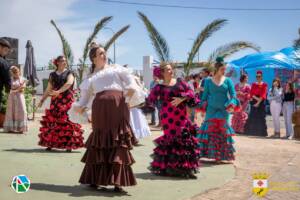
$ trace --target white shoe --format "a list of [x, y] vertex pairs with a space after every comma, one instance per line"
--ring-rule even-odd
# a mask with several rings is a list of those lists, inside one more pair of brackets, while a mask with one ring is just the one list
[[291, 140], [293, 139], [293, 136], [289, 136], [288, 139]]

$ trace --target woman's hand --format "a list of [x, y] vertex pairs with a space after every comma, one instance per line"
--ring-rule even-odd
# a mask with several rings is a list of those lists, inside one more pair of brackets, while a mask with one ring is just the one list
[[259, 97], [255, 96], [252, 97], [257, 101], [261, 100], [260, 99]]
[[44, 102], [44, 100], [40, 100], [40, 101], [37, 106], [39, 108], [41, 108]]
[[135, 91], [136, 90], [130, 89], [128, 89], [127, 94], [127, 95], [130, 99], [133, 95]]
[[195, 91], [195, 93], [200, 93], [201, 92], [201, 88], [196, 88]]
[[60, 92], [56, 90], [52, 90], [50, 93], [51, 96], [56, 97], [60, 94]]
[[78, 106], [79, 107], [75, 106], [77, 107], [74, 107], [74, 111], [82, 115], [86, 110], [86, 107], [84, 107]]
[[234, 108], [232, 104], [230, 105], [226, 108], [227, 113], [228, 112], [229, 113], [233, 113], [234, 112]]
[[173, 97], [173, 99], [171, 103], [173, 107], [174, 106], [176, 107], [185, 100], [185, 98], [177, 97]]
[[234, 111], [234, 109], [235, 108], [231, 107], [227, 109], [228, 114], [229, 113], [233, 113]]
[[256, 107], [259, 107], [259, 104], [261, 103], [257, 103], [252, 106]]

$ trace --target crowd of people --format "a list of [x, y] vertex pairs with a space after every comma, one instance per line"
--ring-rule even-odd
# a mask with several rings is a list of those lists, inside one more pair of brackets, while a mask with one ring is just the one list
[[[106, 50], [102, 46], [93, 44], [89, 52], [89, 57], [92, 64], [91, 71], [80, 86], [80, 98], [76, 102], [74, 87], [75, 76], [71, 70], [67, 69], [67, 62], [65, 56], [58, 56], [54, 62], [56, 69], [50, 74], [47, 88], [37, 107], [42, 107], [47, 97], [51, 98], [50, 106], [42, 117], [38, 144], [50, 152], [53, 148], [63, 149], [68, 152], [85, 146], [86, 150], [81, 160], [85, 165], [79, 180], [80, 184], [86, 184], [93, 188], [104, 186], [113, 185], [116, 192], [125, 192], [122, 186], [132, 186], [137, 184], [132, 168], [135, 161], [131, 152], [133, 148], [139, 144], [139, 140], [150, 135], [150, 129], [143, 111], [145, 105], [152, 106], [151, 124], [161, 126], [163, 134], [154, 140], [155, 145], [149, 170], [154, 174], [162, 176], [174, 176], [192, 179], [196, 179], [199, 171], [201, 159], [207, 159], [216, 163], [231, 163], [234, 159], [234, 141], [232, 137], [236, 133], [250, 135], [267, 136], [266, 114], [265, 103], [269, 100], [275, 131], [274, 136], [278, 137], [280, 133], [280, 124], [279, 117], [282, 110], [284, 116], [286, 128], [286, 136], [291, 139], [293, 135], [291, 116], [293, 112], [295, 95], [292, 83], [287, 83], [283, 90], [279, 79], [274, 79], [273, 84], [269, 91], [267, 84], [263, 82], [262, 71], [257, 71], [256, 75], [257, 81], [250, 86], [247, 82], [248, 78], [246, 74], [242, 75], [238, 84], [234, 85], [231, 79], [226, 76], [226, 65], [222, 58], [217, 58], [212, 72], [206, 69], [201, 72], [185, 79], [175, 77], [175, 71], [172, 63], [162, 63], [153, 69], [153, 81], [148, 92], [140, 81], [124, 66], [107, 64]], [[5, 60], [5, 56], [9, 52], [10, 46], [8, 42], [0, 39], [0, 90], [6, 89], [9, 93], [4, 130], [10, 132], [17, 132], [22, 133], [27, 131], [27, 117], [26, 108], [23, 91], [26, 86], [26, 80], [22, 78], [18, 67], [10, 67]], [[79, 117], [84, 116], [91, 126], [92, 131], [84, 143], [83, 130], [80, 122], [69, 118], [71, 112]]]
[[[293, 131], [292, 115], [295, 110], [295, 92], [292, 81], [288, 81], [283, 87], [279, 78], [275, 78], [269, 89], [267, 84], [263, 80], [263, 73], [259, 69], [256, 73], [256, 82], [248, 85], [248, 75], [243, 73], [240, 77], [240, 82], [234, 85], [234, 89], [237, 96], [236, 97], [240, 104], [240, 109], [233, 112], [231, 117], [230, 122], [235, 133], [256, 136], [268, 136], [266, 118], [268, 110], [266, 105], [269, 105], [269, 110], [272, 118], [274, 129], [274, 133], [271, 137], [281, 137], [280, 129], [280, 116], [283, 115], [285, 127], [285, 138], [292, 139], [294, 134]], [[185, 80], [189, 86], [199, 98], [203, 101], [203, 95], [205, 90], [205, 84], [211, 81], [217, 72], [212, 72], [207, 69], [204, 69], [198, 74], [191, 75], [185, 78]], [[201, 125], [205, 117], [205, 113], [201, 107], [202, 106], [188, 107], [188, 114], [191, 121], [196, 124]], [[160, 109], [160, 107], [155, 105], [156, 111], [151, 113], [152, 117], [151, 125], [155, 124], [156, 114]], [[153, 80], [151, 83], [151, 87], [159, 82], [158, 76], [153, 73]], [[217, 91], [211, 96], [218, 96]], [[228, 76], [225, 72], [223, 76]]]

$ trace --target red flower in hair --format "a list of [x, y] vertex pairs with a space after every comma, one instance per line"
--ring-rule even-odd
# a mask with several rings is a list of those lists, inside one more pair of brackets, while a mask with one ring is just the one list
[[154, 66], [153, 71], [153, 76], [159, 77], [160, 79], [161, 75], [161, 71], [159, 66]]
[[57, 59], [53, 59], [52, 62], [56, 67], [58, 63], [57, 64]]
[[263, 74], [261, 70], [259, 70], [255, 73], [261, 75]]

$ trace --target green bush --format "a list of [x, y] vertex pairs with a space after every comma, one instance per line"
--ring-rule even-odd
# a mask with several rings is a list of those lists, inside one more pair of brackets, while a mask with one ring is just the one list
[[31, 86], [27, 86], [24, 91], [24, 94], [26, 106], [27, 113], [29, 114], [33, 113], [34, 108], [33, 107], [33, 94], [35, 91], [35, 89]]
[[2, 92], [2, 99], [0, 103], [0, 113], [5, 114], [6, 113], [7, 101], [8, 95], [5, 91], [5, 89], [3, 89]]
[[[24, 95], [25, 99], [27, 113], [30, 114], [32, 113], [34, 108], [33, 107], [33, 96], [34, 88], [30, 86], [27, 86], [24, 91]], [[7, 106], [8, 95], [9, 94], [5, 92], [5, 90], [2, 91], [3, 97], [1, 103], [0, 113], [1, 113], [5, 114]]]

